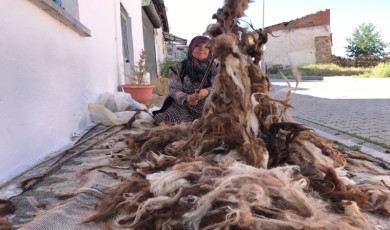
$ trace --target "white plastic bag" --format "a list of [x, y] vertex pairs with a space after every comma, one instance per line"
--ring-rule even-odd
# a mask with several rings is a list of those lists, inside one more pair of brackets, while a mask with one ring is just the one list
[[146, 109], [146, 106], [137, 102], [128, 94], [124, 92], [116, 92], [114, 93], [103, 93], [98, 99], [96, 103], [92, 103], [88, 104], [88, 108], [92, 121], [97, 123], [101, 123], [105, 125], [119, 125], [127, 123], [134, 115], [136, 113], [135, 109]]

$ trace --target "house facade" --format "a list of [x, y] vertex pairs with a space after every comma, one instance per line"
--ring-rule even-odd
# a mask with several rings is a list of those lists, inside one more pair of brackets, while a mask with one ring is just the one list
[[332, 36], [330, 26], [330, 9], [311, 14], [288, 22], [284, 22], [264, 28], [273, 34], [268, 36], [268, 41], [265, 47], [264, 61], [268, 69], [277, 67], [278, 68], [289, 68], [291, 65], [300, 66], [308, 64], [323, 63], [330, 63], [331, 61]]
[[117, 92], [122, 84], [129, 81], [126, 77], [131, 71], [131, 65], [137, 62], [142, 49], [148, 51], [154, 77], [159, 71], [158, 63], [165, 57], [164, 39], [163, 32], [169, 32], [163, 0], [106, 0], [102, 1], [90, 0], [0, 0], [0, 7], [0, 80], [0, 145], [1, 149], [0, 174], [0, 184], [27, 169], [51, 154], [72, 145], [76, 135], [93, 126], [90, 120], [87, 105], [96, 101], [103, 92]]

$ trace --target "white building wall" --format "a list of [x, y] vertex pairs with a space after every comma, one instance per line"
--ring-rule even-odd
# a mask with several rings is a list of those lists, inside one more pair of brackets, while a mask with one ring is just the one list
[[161, 28], [155, 29], [156, 34], [155, 38], [156, 56], [157, 68], [157, 72], [158, 76], [161, 76], [161, 65], [160, 67], [161, 62], [165, 59], [165, 49], [163, 33], [162, 26]]
[[299, 66], [308, 64], [312, 64], [316, 63], [315, 52], [316, 52], [315, 45], [315, 37], [324, 36], [330, 36], [330, 26], [315, 26], [282, 31], [276, 31], [272, 33], [273, 36], [269, 35], [265, 50], [264, 59], [267, 67], [271, 67], [275, 65], [291, 66], [290, 60], [294, 65]]
[[129, 0], [78, 0], [80, 22], [91, 31], [91, 37], [83, 37], [38, 7], [27, 0], [0, 0], [0, 9], [0, 80], [0, 183], [11, 178], [41, 160], [45, 157], [72, 144], [73, 133], [81, 132], [92, 125], [87, 107], [88, 103], [94, 102], [102, 92], [115, 92], [124, 80], [121, 40], [119, 4], [121, 1], [133, 19], [134, 48], [135, 58], [143, 47], [141, 7], [141, 1]]

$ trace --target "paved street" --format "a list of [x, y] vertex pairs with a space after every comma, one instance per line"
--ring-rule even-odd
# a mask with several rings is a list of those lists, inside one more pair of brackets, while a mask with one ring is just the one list
[[[357, 144], [374, 149], [380, 152], [385, 153], [388, 149], [368, 142], [363, 140], [367, 139], [385, 144], [390, 147], [390, 79], [381, 78], [383, 79], [375, 78], [371, 79], [365, 78], [339, 77], [325, 77], [324, 80], [310, 81], [305, 80], [300, 82], [291, 102], [294, 107], [290, 111], [293, 116], [295, 121], [323, 131], [339, 139], [350, 140], [350, 146]], [[284, 80], [278, 79], [271, 79], [274, 86], [273, 95], [279, 98], [284, 96], [286, 91], [287, 85]], [[341, 133], [346, 132], [354, 135], [350, 136]], [[292, 86], [295, 86], [295, 82], [291, 82]], [[353, 137], [361, 137], [363, 138], [357, 139]]]

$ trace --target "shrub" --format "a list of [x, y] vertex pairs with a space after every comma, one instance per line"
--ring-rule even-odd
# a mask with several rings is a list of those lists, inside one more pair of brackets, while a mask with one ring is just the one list
[[167, 58], [165, 59], [160, 63], [161, 71], [161, 76], [167, 78], [168, 78], [168, 74], [169, 68], [171, 65], [181, 61], [180, 59], [171, 58]]
[[[311, 65], [306, 65], [299, 67], [298, 68], [298, 69], [302, 76], [353, 76], [361, 74], [366, 72], [368, 70], [365, 68], [345, 67], [341, 67], [335, 64], [309, 64]], [[287, 76], [292, 75], [291, 70], [283, 70], [282, 73]]]
[[153, 93], [158, 95], [161, 96], [168, 95], [168, 78], [160, 77], [156, 77], [158, 78], [154, 78], [151, 80], [151, 84], [155, 86], [153, 90]]
[[379, 77], [390, 78], [390, 62], [386, 62], [388, 63], [381, 63], [376, 66], [365, 73], [359, 76], [366, 77]]
[[132, 85], [133, 84], [140, 85], [143, 83], [144, 75], [150, 70], [150, 66], [146, 63], [146, 52], [145, 50], [141, 50], [139, 54], [139, 58], [136, 64], [132, 66], [132, 74], [128, 76], [131, 80]]

